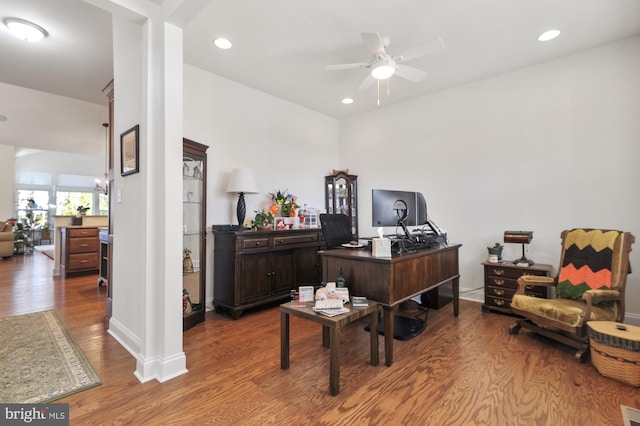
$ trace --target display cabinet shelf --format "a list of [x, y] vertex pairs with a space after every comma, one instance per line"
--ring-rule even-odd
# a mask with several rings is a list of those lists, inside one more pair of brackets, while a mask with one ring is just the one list
[[206, 265], [206, 188], [207, 146], [187, 139], [183, 139], [183, 278], [183, 331], [188, 329], [203, 321], [206, 306], [205, 289]]

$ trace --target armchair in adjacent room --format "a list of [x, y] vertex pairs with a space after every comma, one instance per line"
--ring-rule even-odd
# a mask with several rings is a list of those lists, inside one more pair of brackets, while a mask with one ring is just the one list
[[[579, 362], [585, 361], [588, 355], [589, 342], [586, 329], [588, 321], [610, 321], [623, 322], [625, 312], [625, 290], [628, 272], [630, 274], [629, 255], [635, 238], [631, 233], [613, 230], [585, 229], [573, 229], [562, 232], [562, 247], [559, 273], [557, 277], [547, 277], [524, 275], [518, 279], [518, 289], [512, 300], [511, 306], [512, 312], [522, 316], [509, 329], [510, 334], [516, 334], [523, 327], [577, 349], [576, 357]], [[556, 299], [543, 299], [525, 295], [525, 291], [528, 286], [556, 286]]]
[[14, 251], [14, 237], [13, 228], [11, 224], [4, 222], [0, 221], [0, 257], [8, 257], [13, 255]]

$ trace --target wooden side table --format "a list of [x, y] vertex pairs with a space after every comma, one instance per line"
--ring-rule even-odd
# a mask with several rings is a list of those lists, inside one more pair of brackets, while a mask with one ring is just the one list
[[[518, 266], [510, 262], [500, 262], [496, 263], [488, 262], [483, 262], [484, 268], [485, 286], [484, 290], [485, 296], [485, 302], [482, 306], [482, 311], [494, 311], [511, 314], [511, 300], [518, 288], [517, 279], [523, 275], [550, 276], [552, 268], [552, 266], [547, 264], [535, 264], [531, 266]], [[545, 286], [527, 286], [525, 294], [531, 296], [545, 298], [549, 298], [549, 288]]]
[[306, 307], [293, 307], [290, 302], [280, 305], [281, 319], [281, 369], [285, 370], [289, 369], [289, 357], [290, 315], [295, 316], [321, 324], [323, 328], [323, 347], [330, 347], [330, 393], [333, 397], [339, 393], [339, 348], [340, 344], [339, 333], [341, 327], [365, 316], [369, 316], [371, 321], [370, 328], [374, 332], [370, 332], [370, 364], [376, 367], [379, 363], [378, 342], [378, 333], [374, 331], [378, 329], [378, 303], [369, 300], [369, 307], [358, 307], [346, 306], [351, 310], [347, 313], [331, 317], [314, 312], [312, 308], [312, 303], [308, 303]]

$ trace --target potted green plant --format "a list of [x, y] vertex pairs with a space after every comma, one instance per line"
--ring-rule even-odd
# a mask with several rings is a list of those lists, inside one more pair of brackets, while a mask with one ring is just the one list
[[502, 258], [502, 252], [504, 247], [501, 243], [497, 242], [492, 247], [490, 246], [487, 247], [489, 256], [490, 255], [497, 255], [499, 260], [503, 259]]
[[256, 214], [254, 218], [251, 222], [251, 228], [256, 230], [271, 229], [273, 220], [273, 215], [269, 212], [262, 210], [256, 210], [255, 212]]
[[90, 207], [86, 207], [82, 205], [81, 205], [77, 207], [77, 211], [79, 216], [81, 215], [85, 215], [88, 210], [90, 210]]

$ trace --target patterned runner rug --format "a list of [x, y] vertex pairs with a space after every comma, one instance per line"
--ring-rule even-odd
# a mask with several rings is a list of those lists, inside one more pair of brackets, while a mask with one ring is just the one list
[[47, 403], [100, 384], [100, 379], [55, 310], [41, 312], [0, 319], [0, 403]]

